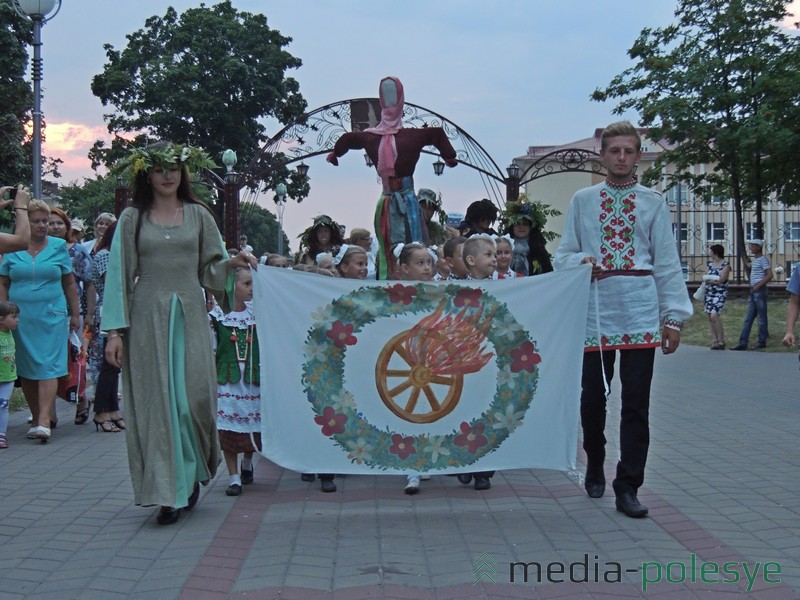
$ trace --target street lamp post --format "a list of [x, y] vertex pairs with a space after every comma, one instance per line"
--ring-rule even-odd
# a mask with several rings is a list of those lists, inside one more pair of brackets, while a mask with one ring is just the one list
[[512, 162], [506, 169], [508, 176], [506, 180], [506, 202], [511, 202], [519, 199], [520, 173], [520, 167], [516, 164]]
[[223, 191], [224, 197], [224, 230], [226, 247], [230, 248], [234, 248], [238, 247], [239, 212], [239, 188], [238, 175], [233, 169], [237, 162], [237, 155], [232, 149], [226, 149], [222, 155], [222, 161], [226, 168]]
[[[29, 19], [33, 22], [33, 44], [34, 56], [32, 61], [33, 95], [34, 99], [33, 116], [32, 153], [32, 192], [34, 198], [41, 199], [42, 185], [42, 171], [41, 98], [42, 63], [41, 52], [41, 27], [58, 13], [61, 7], [61, 0], [12, 0], [13, 7], [18, 14]], [[57, 8], [53, 14], [49, 17], [57, 3]]]
[[276, 195], [275, 201], [276, 203], [276, 208], [278, 215], [278, 229], [277, 252], [278, 255], [283, 256], [283, 218], [287, 193], [287, 189], [285, 183], [278, 183], [275, 189]]

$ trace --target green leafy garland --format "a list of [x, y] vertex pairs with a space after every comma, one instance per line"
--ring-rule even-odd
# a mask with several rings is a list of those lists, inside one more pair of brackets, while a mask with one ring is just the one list
[[303, 231], [298, 237], [301, 240], [300, 245], [300, 251], [306, 250], [306, 251], [310, 249], [310, 242], [312, 233], [320, 226], [327, 226], [337, 231], [340, 231], [340, 225], [329, 216], [322, 214], [324, 215], [319, 215], [313, 219], [313, 224]]
[[174, 165], [185, 166], [191, 173], [195, 173], [202, 169], [212, 169], [218, 167], [211, 158], [203, 149], [185, 144], [175, 144], [170, 142], [165, 144], [155, 144], [140, 148], [134, 148], [127, 158], [115, 165], [114, 171], [118, 172], [132, 183], [141, 172], [147, 173], [154, 167], [168, 168]]
[[521, 194], [518, 200], [507, 202], [505, 209], [501, 214], [500, 219], [505, 228], [509, 228], [525, 220], [529, 222], [533, 228], [537, 228], [542, 231], [545, 238], [549, 241], [555, 238], [557, 234], [545, 230], [548, 217], [561, 215], [560, 211], [542, 203], [534, 201], [529, 201], [526, 194]]

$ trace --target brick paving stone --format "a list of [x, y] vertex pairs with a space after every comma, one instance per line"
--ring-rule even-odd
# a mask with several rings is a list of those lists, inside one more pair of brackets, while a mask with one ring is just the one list
[[[88, 428], [59, 428], [48, 446], [15, 441], [0, 462], [0, 533], [3, 598], [115, 598], [204, 600], [406, 598], [651, 598], [800, 598], [798, 478], [785, 476], [796, 471], [796, 429], [800, 408], [783, 390], [786, 373], [796, 374], [795, 356], [749, 352], [746, 363], [683, 346], [675, 356], [658, 357], [653, 387], [651, 447], [646, 480], [639, 497], [651, 510], [651, 518], [634, 521], [615, 511], [610, 486], [618, 432], [619, 391], [615, 381], [609, 408], [608, 495], [599, 501], [587, 498], [580, 483], [585, 457], [578, 448], [578, 471], [568, 474], [542, 470], [519, 469], [496, 474], [490, 491], [478, 493], [448, 477], [433, 477], [413, 499], [402, 494], [403, 476], [336, 478], [340, 492], [329, 494], [261, 458], [256, 465], [256, 483], [234, 500], [223, 495], [228, 480], [223, 475], [202, 490], [198, 508], [167, 529], [155, 524], [155, 508], [132, 507], [123, 437], [91, 435]], [[658, 584], [641, 593], [640, 574], [624, 574], [623, 583], [551, 584], [533, 587], [508, 583], [510, 562], [581, 560], [584, 554], [632, 568], [647, 562], [687, 562], [691, 553], [706, 561], [778, 562], [782, 565], [781, 584], [759, 583], [749, 595], [741, 586]], [[473, 586], [473, 559], [485, 550], [496, 559], [497, 584]], [[25, 436], [24, 412], [11, 415], [10, 440]], [[764, 375], [760, 384], [738, 377], [744, 364]], [[75, 407], [59, 404], [59, 418], [68, 425]], [[104, 456], [103, 464], [80, 462], [84, 456]]]

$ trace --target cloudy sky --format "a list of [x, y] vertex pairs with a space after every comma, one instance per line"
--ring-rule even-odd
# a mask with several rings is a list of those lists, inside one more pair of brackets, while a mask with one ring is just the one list
[[[611, 121], [613, 105], [590, 102], [589, 94], [631, 64], [626, 52], [643, 28], [664, 26], [673, 19], [674, 0], [573, 0], [568, 3], [542, 0], [406, 0], [399, 2], [340, 0], [333, 2], [302, 0], [232, 0], [237, 10], [264, 13], [271, 27], [294, 39], [288, 49], [304, 66], [288, 74], [297, 79], [310, 110], [339, 100], [376, 95], [379, 80], [386, 75], [397, 75], [404, 84], [406, 100], [442, 114], [472, 135], [502, 168], [532, 145], [559, 144], [582, 138]], [[142, 28], [147, 17], [164, 14], [168, 4], [180, 11], [199, 5], [199, 1], [183, 0], [64, 0], [61, 12], [43, 28], [44, 88], [43, 110], [48, 123], [45, 153], [65, 160], [62, 182], [92, 175], [86, 153], [97, 138], [108, 139], [103, 117], [104, 108], [89, 90], [92, 77], [101, 72], [105, 63], [104, 43], [121, 50], [126, 46], [126, 35]], [[349, 227], [371, 227], [372, 212], [380, 189], [374, 172], [365, 167], [361, 151], [343, 156], [338, 167], [327, 164], [321, 156], [310, 161], [311, 195], [301, 204], [287, 205], [284, 225], [294, 250], [295, 236], [323, 211]], [[469, 203], [486, 195], [476, 172], [462, 165], [437, 178], [433, 175], [432, 158], [423, 156], [415, 174], [416, 187], [428, 187], [441, 191], [447, 211], [463, 211]], [[272, 122], [269, 131], [277, 132], [281, 125]], [[271, 200], [262, 204], [272, 211]]]

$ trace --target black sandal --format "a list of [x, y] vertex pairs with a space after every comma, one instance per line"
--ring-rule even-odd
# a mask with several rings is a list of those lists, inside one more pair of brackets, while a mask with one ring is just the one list
[[85, 408], [81, 410], [76, 408], [76, 415], [74, 421], [75, 425], [81, 425], [86, 423], [89, 419], [90, 405], [91, 403], [87, 401], [87, 404]]

